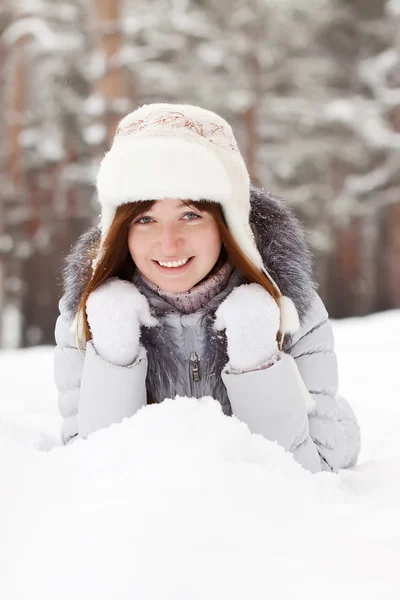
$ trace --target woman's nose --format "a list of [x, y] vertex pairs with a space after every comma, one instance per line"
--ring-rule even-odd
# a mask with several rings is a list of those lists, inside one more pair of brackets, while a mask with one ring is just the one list
[[172, 227], [165, 227], [162, 232], [160, 242], [161, 250], [163, 257], [172, 257], [176, 258], [180, 248], [182, 247], [182, 238], [176, 228]]

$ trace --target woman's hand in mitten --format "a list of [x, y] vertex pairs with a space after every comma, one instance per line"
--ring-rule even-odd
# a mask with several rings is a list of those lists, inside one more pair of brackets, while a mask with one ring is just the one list
[[89, 295], [86, 304], [86, 312], [93, 339], [93, 344], [96, 350], [103, 358], [112, 363], [121, 366], [127, 366], [133, 363], [139, 352], [140, 329], [141, 325], [152, 327], [160, 323], [151, 315], [147, 299], [139, 291], [135, 285], [125, 280], [114, 277], [107, 280]]
[[276, 338], [280, 323], [280, 313], [278, 305], [269, 293], [260, 284], [252, 283], [236, 287], [221, 304], [216, 312], [215, 329], [220, 330], [226, 329], [227, 347], [230, 367], [234, 370], [242, 371], [256, 369], [280, 354], [277, 343]]

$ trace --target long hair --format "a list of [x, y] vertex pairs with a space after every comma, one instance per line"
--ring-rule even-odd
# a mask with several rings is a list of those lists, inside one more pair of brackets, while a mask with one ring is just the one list
[[[105, 238], [102, 249], [101, 255], [95, 262], [94, 271], [84, 290], [77, 309], [77, 322], [82, 323], [79, 328], [85, 339], [83, 340], [78, 339], [78, 346], [81, 340], [85, 343], [91, 339], [92, 335], [88, 324], [86, 312], [86, 304], [88, 296], [110, 277], [117, 277], [128, 281], [132, 280], [135, 270], [135, 265], [129, 251], [128, 244], [129, 229], [132, 221], [140, 217], [152, 207], [156, 200], [145, 201], [123, 204], [118, 207], [113, 221]], [[217, 224], [224, 250], [230, 262], [243, 277], [250, 283], [259, 283], [274, 299], [278, 303], [279, 294], [265, 274], [256, 267], [245, 255], [228, 228], [222, 212], [221, 206], [215, 202], [203, 200], [194, 202], [187, 202], [188, 206], [193, 205], [203, 212], [207, 212], [213, 216]], [[92, 254], [89, 258], [93, 260], [99, 250], [101, 239], [92, 249]]]

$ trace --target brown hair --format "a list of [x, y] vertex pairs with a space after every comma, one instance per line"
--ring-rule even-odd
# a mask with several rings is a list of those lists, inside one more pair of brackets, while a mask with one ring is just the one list
[[[85, 342], [91, 339], [92, 335], [88, 323], [86, 313], [86, 302], [89, 295], [110, 277], [117, 277], [131, 282], [135, 270], [135, 266], [128, 247], [128, 236], [131, 223], [150, 209], [156, 201], [152, 200], [123, 204], [118, 207], [112, 224], [105, 238], [101, 255], [95, 267], [91, 278], [85, 288], [78, 307], [77, 316], [84, 326], [80, 328], [84, 332]], [[207, 201], [198, 201], [191, 203], [187, 202], [188, 206], [194, 205], [201, 211], [211, 214], [214, 218], [217, 224], [222, 242], [228, 258], [237, 271], [242, 274], [249, 283], [258, 283], [278, 302], [279, 294], [265, 274], [256, 267], [246, 256], [242, 251], [226, 224], [221, 207], [218, 203]], [[96, 256], [100, 246], [100, 239], [92, 250], [91, 260]]]

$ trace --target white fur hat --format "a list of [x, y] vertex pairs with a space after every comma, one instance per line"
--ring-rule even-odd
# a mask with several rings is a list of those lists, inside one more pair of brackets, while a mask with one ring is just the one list
[[163, 103], [144, 105], [126, 116], [120, 121], [111, 147], [102, 160], [97, 177], [98, 198], [102, 208], [101, 219], [102, 241], [107, 234], [119, 205], [137, 201], [176, 198], [190, 200], [210, 200], [220, 203], [229, 229], [244, 253], [254, 265], [264, 272], [280, 295], [279, 288], [264, 266], [249, 224], [250, 206], [250, 182], [249, 175], [230, 125], [214, 112], [194, 106]]

